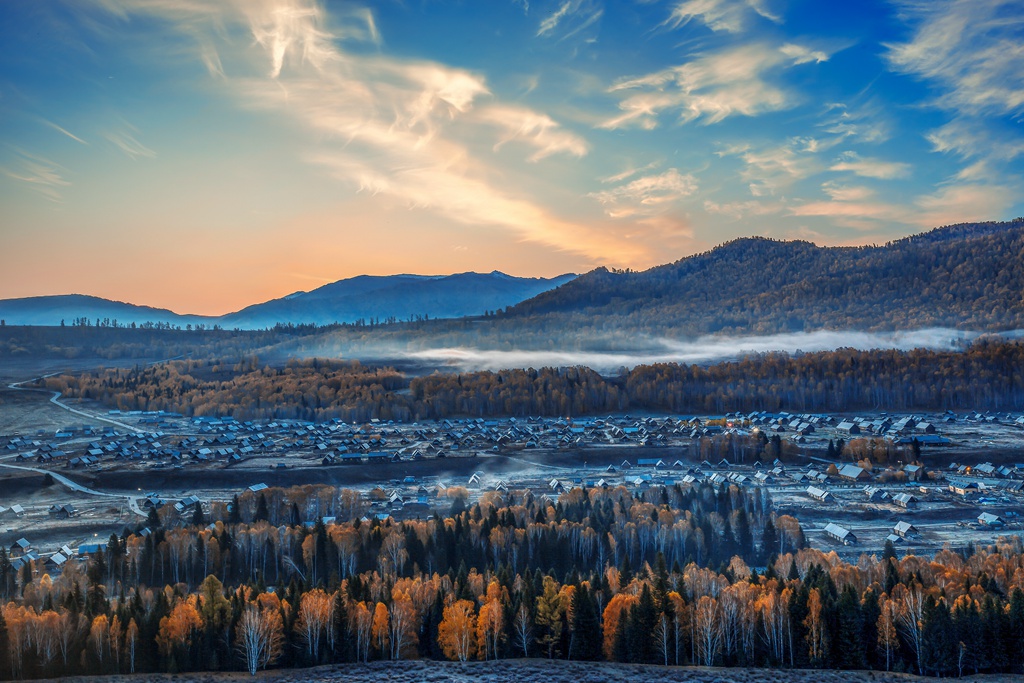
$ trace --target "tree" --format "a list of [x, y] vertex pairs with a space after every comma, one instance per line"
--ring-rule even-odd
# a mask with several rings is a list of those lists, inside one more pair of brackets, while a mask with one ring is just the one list
[[136, 660], [136, 656], [139, 640], [139, 628], [134, 618], [131, 618], [126, 629], [125, 640], [126, 653], [128, 658], [129, 669], [129, 673], [135, 674]]
[[382, 658], [388, 656], [389, 652], [389, 612], [387, 606], [382, 602], [377, 602], [373, 615], [372, 628], [372, 637], [378, 653]]
[[108, 647], [109, 625], [106, 615], [98, 615], [92, 621], [88, 636], [88, 641], [91, 649], [102, 671], [105, 655]]
[[536, 598], [536, 612], [535, 623], [540, 631], [540, 641], [545, 648], [549, 659], [553, 658], [555, 649], [561, 640], [563, 619], [565, 608], [555, 582], [550, 576], [545, 576], [543, 582], [543, 593]]
[[619, 592], [611, 598], [603, 613], [604, 636], [603, 649], [603, 654], [608, 661], [616, 661], [615, 646], [621, 629], [624, 637], [630, 609], [638, 602], [637, 596], [627, 593]]
[[370, 649], [372, 637], [372, 630], [373, 616], [367, 607], [365, 602], [359, 602], [352, 611], [351, 620], [351, 629], [355, 636], [356, 655], [356, 659], [365, 663], [369, 660]]
[[573, 633], [569, 655], [570, 659], [587, 661], [600, 659], [602, 647], [601, 627], [597, 605], [587, 583], [583, 582], [572, 594], [570, 610], [572, 617], [570, 628]]
[[156, 641], [162, 654], [170, 659], [176, 650], [188, 650], [195, 632], [202, 628], [202, 620], [195, 606], [194, 600], [180, 600], [174, 607], [168, 615], [160, 620]]
[[438, 642], [447, 658], [451, 660], [466, 661], [472, 656], [475, 651], [476, 616], [474, 612], [473, 603], [467, 600], [459, 600], [443, 609], [443, 617], [438, 629]]
[[308, 655], [312, 663], [319, 663], [321, 639], [326, 629], [331, 616], [331, 598], [322, 590], [318, 588], [303, 594], [301, 598], [295, 628], [306, 645]]
[[721, 637], [721, 626], [718, 617], [718, 605], [716, 599], [709, 596], [702, 596], [697, 602], [694, 608], [694, 628], [699, 662], [704, 666], [712, 666], [718, 654]]
[[880, 603], [880, 613], [877, 624], [879, 649], [885, 654], [885, 661], [886, 671], [890, 671], [893, 652], [899, 648], [899, 640], [896, 628], [899, 607], [896, 603], [883, 594]]
[[923, 651], [924, 605], [924, 594], [919, 583], [915, 582], [908, 588], [900, 583], [894, 588], [890, 599], [896, 600], [899, 607], [897, 622], [914, 653], [919, 674], [923, 676], [924, 670]]
[[257, 603], [248, 603], [244, 609], [236, 627], [236, 645], [249, 673], [254, 676], [259, 669], [264, 668], [275, 661], [282, 653], [284, 641], [283, 624], [280, 612], [272, 607], [261, 608]]
[[410, 596], [406, 593], [397, 589], [393, 590], [389, 621], [389, 629], [390, 655], [393, 660], [401, 659], [405, 650], [416, 640], [417, 611]]
[[513, 625], [516, 646], [521, 649], [523, 653], [523, 657], [529, 657], [529, 648], [533, 638], [532, 620], [529, 609], [525, 604], [521, 604], [515, 614]]

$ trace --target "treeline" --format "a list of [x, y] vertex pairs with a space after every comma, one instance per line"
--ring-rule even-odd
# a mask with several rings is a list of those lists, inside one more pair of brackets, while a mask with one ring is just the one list
[[358, 363], [320, 360], [290, 361], [284, 368], [261, 367], [255, 358], [232, 364], [209, 361], [179, 361], [144, 367], [61, 376], [47, 379], [44, 386], [77, 397], [94, 399], [122, 409], [163, 410], [190, 415], [230, 414], [240, 419], [260, 418], [363, 421], [373, 418], [402, 421], [459, 416], [574, 416], [639, 410], [680, 414], [712, 414], [735, 411], [843, 412], [881, 407], [896, 411], [927, 410], [1024, 410], [1024, 343], [980, 340], [961, 352], [844, 349], [797, 355], [770, 353], [709, 366], [674, 364], [641, 365], [616, 377], [604, 377], [586, 367], [552, 368], [436, 374], [410, 379], [392, 368], [372, 368]]
[[[246, 670], [387, 659], [424, 658], [457, 660], [538, 657], [647, 663], [892, 670], [938, 675], [984, 672], [1022, 673], [1024, 638], [1024, 552], [1018, 537], [962, 554], [943, 549], [932, 559], [908, 556], [898, 560], [890, 544], [881, 557], [846, 564], [832, 552], [775, 546], [770, 529], [796, 522], [757, 512], [756, 497], [734, 488], [721, 491], [657, 489], [634, 495], [623, 489], [581, 491], [554, 504], [519, 493], [491, 495], [465, 510], [456, 496], [452, 514], [423, 521], [274, 526], [256, 516], [287, 513], [289, 492], [280, 492], [211, 511], [235, 517], [209, 524], [200, 511], [184, 527], [169, 517], [151, 521], [151, 534], [116, 536], [82, 568], [72, 561], [57, 578], [25, 571], [12, 578], [6, 556], [0, 552], [0, 577], [8, 602], [0, 612], [0, 676], [26, 678], [67, 674]], [[745, 545], [732, 529], [737, 556], [713, 569], [693, 558], [675, 562], [670, 546], [680, 530], [702, 517], [727, 519], [748, 508], [765, 518], [765, 528]], [[192, 574], [171, 578], [168, 562], [192, 563]], [[430, 567], [428, 555], [447, 551], [449, 560]], [[707, 530], [726, 543], [724, 520]], [[159, 577], [150, 578], [154, 561], [162, 566]], [[275, 579], [270, 564], [287, 570]]]

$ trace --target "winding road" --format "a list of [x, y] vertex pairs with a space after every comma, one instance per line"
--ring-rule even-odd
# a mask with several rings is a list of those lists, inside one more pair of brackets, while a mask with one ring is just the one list
[[32, 387], [25, 387], [21, 385], [47, 378], [55, 375], [59, 373], [52, 373], [44, 376], [18, 382], [8, 384], [8, 388], [13, 390], [43, 392], [51, 394], [50, 403], [74, 414], [94, 420], [105, 422], [133, 432], [140, 433], [144, 431], [134, 426], [71, 407], [59, 400], [62, 394], [62, 392]]
[[[118, 499], [126, 499], [132, 512], [144, 517], [148, 514], [138, 506], [138, 496], [105, 492], [95, 490], [78, 483], [64, 475], [50, 470], [20, 465], [14, 465], [4, 462], [0, 462], [0, 467], [44, 474], [48, 474], [56, 481], [74, 491], [88, 495]], [[53, 373], [48, 375], [9, 384], [8, 388], [13, 390], [41, 392], [51, 394], [50, 403], [71, 413], [94, 420], [108, 423], [135, 433], [143, 433], [145, 431], [131, 425], [74, 408], [60, 401], [61, 392], [31, 387], [25, 387], [21, 385], [40, 380], [58, 373]], [[9, 459], [17, 456], [10, 456], [6, 459]]]

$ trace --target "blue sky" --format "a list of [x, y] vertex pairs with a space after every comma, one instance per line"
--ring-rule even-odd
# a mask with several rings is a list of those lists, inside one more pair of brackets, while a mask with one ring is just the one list
[[41, 0], [0, 6], [0, 297], [79, 292], [199, 313], [218, 313], [360, 273], [489, 271], [538, 276], [607, 266], [641, 268], [674, 260], [746, 234], [808, 239], [820, 244], [872, 244], [957, 221], [1009, 219], [1024, 214], [1021, 173], [1024, 154], [1024, 4], [997, 0], [839, 3], [772, 0], [531, 0], [316, 2], [308, 0]]

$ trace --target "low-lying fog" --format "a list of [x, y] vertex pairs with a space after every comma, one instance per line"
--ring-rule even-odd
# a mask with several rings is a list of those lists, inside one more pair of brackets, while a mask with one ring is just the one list
[[620, 368], [661, 362], [706, 363], [738, 358], [750, 354], [778, 351], [791, 353], [853, 348], [861, 350], [882, 349], [909, 350], [919, 348], [938, 350], [959, 350], [982, 335], [1006, 338], [1022, 338], [1024, 330], [996, 334], [941, 328], [931, 328], [904, 332], [821, 331], [742, 337], [705, 336], [689, 341], [662, 339], [637, 339], [638, 352], [602, 351], [565, 352], [542, 350], [486, 350], [463, 347], [454, 347], [395, 353], [394, 357], [414, 360], [430, 365], [446, 366], [460, 371], [497, 370], [508, 368], [586, 366], [602, 373], [614, 372]]

